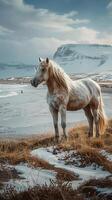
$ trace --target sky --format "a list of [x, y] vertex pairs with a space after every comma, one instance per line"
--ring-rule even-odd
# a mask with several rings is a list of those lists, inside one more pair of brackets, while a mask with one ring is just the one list
[[74, 43], [105, 44], [112, 44], [112, 0], [0, 0], [0, 62], [7, 63], [18, 63], [35, 64], [39, 56], [44, 58], [45, 57], [52, 57], [54, 53], [59, 46], [63, 44]]

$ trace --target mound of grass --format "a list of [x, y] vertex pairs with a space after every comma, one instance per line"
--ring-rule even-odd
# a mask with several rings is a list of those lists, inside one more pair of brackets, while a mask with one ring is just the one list
[[63, 182], [64, 181], [71, 182], [69, 181], [79, 180], [79, 176], [72, 172], [64, 169], [58, 168], [55, 169], [57, 173], [56, 177], [57, 179], [58, 180]]
[[107, 189], [107, 186], [111, 191], [112, 187], [112, 181], [111, 177], [108, 177], [104, 179], [95, 180], [90, 180], [83, 184], [76, 190], [73, 189], [70, 183], [56, 182], [51, 182], [50, 186], [44, 185], [43, 186], [37, 185], [31, 189], [29, 186], [28, 190], [21, 192], [16, 191], [14, 188], [8, 187], [6, 189], [1, 195], [0, 193], [0, 200], [25, 200], [23, 199], [30, 200], [88, 200], [111, 200], [112, 198], [112, 193], [109, 192], [105, 190], [105, 194], [102, 189]]
[[14, 179], [12, 180], [17, 179], [21, 179], [21, 177], [19, 175], [22, 173], [18, 172], [17, 171], [15, 168], [8, 166], [0, 164], [0, 189], [2, 189], [4, 183], [7, 182], [11, 179]]
[[62, 184], [62, 182], [58, 183], [55, 183], [51, 182], [51, 184], [49, 186], [45, 185], [42, 186], [38, 185], [32, 188], [29, 188], [27, 191], [21, 192], [18, 193], [14, 188], [10, 188], [6, 191], [0, 195], [0, 200], [33, 200], [72, 200], [83, 200], [83, 199], [82, 195], [80, 195], [74, 190], [72, 188], [70, 184]]
[[[92, 179], [83, 184], [78, 188], [78, 192], [84, 195], [82, 196], [86, 198], [86, 199], [99, 200], [111, 200], [112, 198], [112, 179], [111, 179], [112, 177], [106, 177], [105, 179], [101, 178], [103, 179]], [[103, 193], [103, 189], [105, 189], [104, 191]], [[108, 189], [110, 190], [108, 193]]]

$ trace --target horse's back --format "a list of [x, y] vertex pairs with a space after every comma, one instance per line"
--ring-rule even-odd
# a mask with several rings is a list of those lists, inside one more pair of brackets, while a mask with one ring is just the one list
[[[101, 97], [101, 89], [98, 83], [95, 81], [89, 78], [87, 78], [80, 80], [82, 83], [82, 88], [83, 90], [84, 88], [83, 93], [85, 93], [86, 96], [87, 94], [87, 99], [89, 99], [89, 104], [94, 106], [94, 105], [98, 104], [99, 100]], [[85, 87], [86, 89], [87, 90], [84, 89]]]
[[100, 91], [101, 91], [99, 84], [93, 80], [89, 78], [85, 78], [83, 79], [79, 79], [81, 80], [74, 81], [74, 86], [76, 90], [79, 88], [83, 90], [83, 92], [89, 91], [90, 94], [93, 95], [95, 94], [100, 95]]
[[89, 78], [84, 78], [86, 79], [82, 79], [82, 81], [88, 88], [92, 88], [93, 89], [97, 92], [98, 90], [98, 93], [101, 89], [98, 83], [95, 81]]
[[68, 110], [77, 110], [85, 107], [89, 104], [95, 101], [96, 99], [97, 101], [97, 97], [100, 96], [100, 88], [98, 84], [94, 81], [92, 79], [86, 78], [85, 79], [77, 80], [78, 81], [73, 81], [72, 84], [71, 90], [69, 96], [69, 101], [67, 107]]

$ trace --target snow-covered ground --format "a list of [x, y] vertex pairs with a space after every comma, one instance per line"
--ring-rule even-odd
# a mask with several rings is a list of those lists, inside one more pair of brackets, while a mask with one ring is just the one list
[[100, 153], [104, 156], [105, 156], [107, 160], [112, 161], [112, 154], [109, 153], [104, 150], [101, 150]]
[[[68, 164], [66, 166], [65, 160], [64, 162], [63, 157], [67, 156], [67, 152], [58, 152], [55, 154], [53, 154], [53, 148], [51, 147], [49, 148], [40, 148], [32, 151], [32, 155], [42, 159], [48, 162], [48, 163], [53, 165], [57, 168], [59, 168], [67, 170], [76, 174], [79, 175], [79, 180], [72, 181], [72, 184], [73, 188], [77, 188], [81, 183], [90, 179], [95, 178], [93, 179], [103, 178], [110, 175], [110, 173], [106, 171], [103, 170], [102, 167], [98, 167], [98, 166], [94, 168], [94, 165], [92, 165], [85, 167], [79, 167], [74, 165]], [[72, 153], [73, 152], [69, 152], [68, 154]]]
[[103, 72], [99, 73], [95, 74], [97, 73], [93, 74], [95, 73], [91, 74], [92, 73], [88, 74], [83, 73], [81, 74], [75, 74], [70, 76], [74, 78], [72, 79], [77, 79], [88, 78], [88, 77], [93, 79], [94, 80], [98, 82], [105, 82], [105, 83], [109, 82], [110, 86], [111, 86], [110, 82], [112, 82], [112, 71], [108, 72]]
[[[12, 177], [8, 182], [4, 183], [4, 186], [3, 190], [9, 186], [9, 188], [13, 187], [18, 191], [23, 191], [38, 184], [41, 185], [47, 184], [48, 186], [51, 182], [51, 180], [55, 181], [56, 179], [56, 172], [54, 171], [47, 170], [40, 168], [33, 168], [27, 165], [27, 164], [22, 163], [14, 166], [11, 165], [6, 167], [8, 168], [8, 167], [16, 170], [19, 174], [19, 178], [13, 179]], [[2, 191], [2, 190], [0, 191], [1, 193]]]
[[[57, 171], [56, 173], [55, 169], [58, 168], [74, 173], [74, 175], [77, 175], [78, 179], [71, 181], [72, 187], [75, 189], [83, 183], [91, 179], [98, 179], [107, 177], [111, 175], [108, 171], [104, 170], [102, 166], [99, 166], [95, 163], [90, 164], [86, 166], [81, 166], [81, 163], [80, 156], [78, 156], [76, 151], [70, 150], [69, 152], [67, 151], [59, 151], [54, 147], [50, 146], [52, 147], [44, 148], [39, 148], [31, 151], [31, 155], [37, 157], [46, 161], [50, 164], [54, 166], [54, 171], [40, 168], [35, 168], [31, 167], [26, 164], [23, 163], [13, 166], [10, 165], [9, 167], [14, 168], [19, 174], [19, 178], [13, 179], [11, 178], [8, 182], [4, 183], [4, 188], [11, 187], [15, 187], [17, 191], [21, 191], [25, 190], [30, 187], [32, 187], [38, 184], [41, 185], [45, 184], [49, 185], [51, 182], [51, 180], [56, 181], [56, 177]], [[109, 153], [104, 150], [103, 150], [99, 152], [108, 159], [106, 160], [112, 161], [112, 154]], [[102, 193], [104, 192], [105, 194], [105, 189], [100, 188]], [[107, 191], [111, 192], [111, 189], [107, 188], [108, 189]], [[73, 162], [75, 164], [69, 164]], [[74, 155], [73, 157], [70, 155]]]

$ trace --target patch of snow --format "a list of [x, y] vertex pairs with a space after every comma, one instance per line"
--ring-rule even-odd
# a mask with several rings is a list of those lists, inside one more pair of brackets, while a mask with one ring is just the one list
[[38, 148], [40, 149], [36, 149], [31, 152], [32, 155], [42, 159], [46, 161], [50, 164], [54, 165], [55, 167], [64, 169], [72, 172], [79, 175], [80, 180], [78, 180], [72, 181], [73, 188], [77, 188], [81, 183], [90, 179], [94, 178], [98, 179], [99, 178], [103, 178], [109, 175], [110, 175], [110, 173], [106, 171], [103, 171], [100, 167], [98, 168], [97, 166], [96, 170], [94, 169], [92, 165], [87, 167], [77, 167], [73, 165], [65, 165], [65, 162], [62, 160], [60, 160], [60, 156], [61, 156], [65, 155], [62, 152], [59, 157], [58, 153], [57, 155], [56, 153], [55, 155], [46, 148]]
[[100, 192], [102, 194], [112, 194], [112, 188], [99, 188], [98, 186], [97, 191]]
[[105, 156], [107, 160], [112, 161], [112, 154], [105, 151], [106, 150], [101, 150], [100, 153], [104, 156]]
[[29, 165], [23, 164], [18, 164], [20, 165], [12, 166], [13, 167], [18, 171], [16, 172], [20, 172], [19, 176], [20, 176], [21, 179], [14, 179], [16, 180], [12, 179], [10, 180], [5, 184], [6, 188], [8, 185], [13, 187], [14, 186], [17, 191], [24, 191], [24, 190], [29, 188], [27, 187], [32, 187], [38, 184], [41, 185], [45, 184], [49, 185], [51, 180], [56, 180], [56, 172], [54, 172], [52, 171], [39, 168], [35, 168], [37, 169], [27, 166]]
[[8, 78], [8, 80], [14, 80], [16, 78], [14, 77], [10, 77], [12, 78]]

